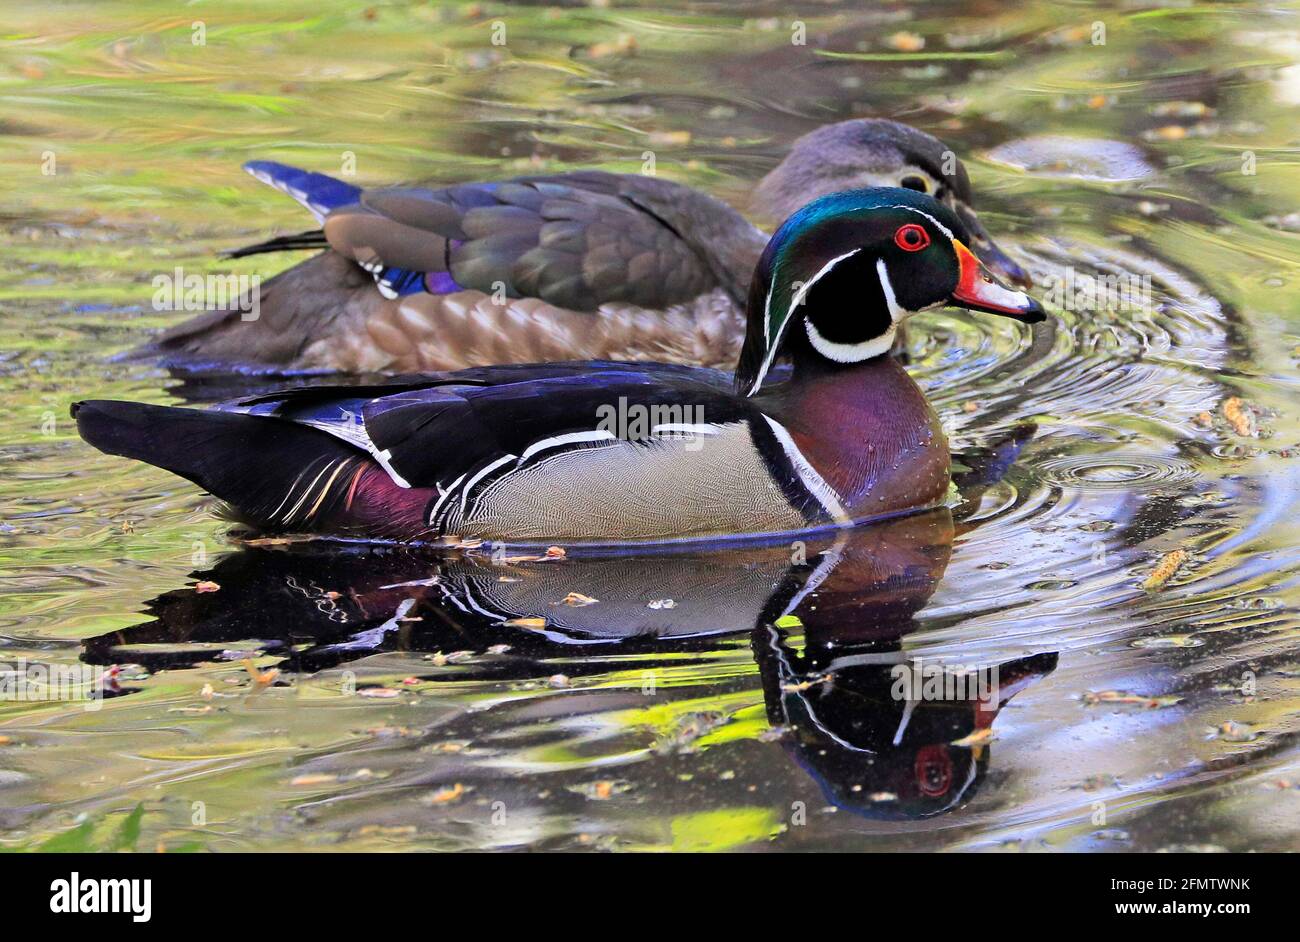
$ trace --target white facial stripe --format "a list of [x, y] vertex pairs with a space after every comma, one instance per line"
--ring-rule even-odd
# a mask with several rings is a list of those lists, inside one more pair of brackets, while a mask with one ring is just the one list
[[877, 271], [883, 293], [890, 312], [891, 322], [896, 325], [912, 312], [905, 310], [898, 305], [886, 264], [885, 259], [882, 257], [877, 260]]
[[926, 218], [937, 228], [947, 236], [951, 240], [955, 238], [953, 232], [928, 213], [915, 207], [900, 204], [896, 204], [890, 208], [904, 209], [918, 214]]
[[826, 264], [808, 281], [802, 284], [794, 296], [787, 312], [787, 319], [803, 302], [808, 291], [822, 278], [841, 262], [859, 253], [862, 249], [856, 248], [833, 259]]
[[835, 491], [810, 464], [799, 449], [787, 430], [779, 423], [766, 414], [764, 418], [782, 447], [804, 486], [818, 501], [829, 516], [840, 526], [849, 525], [852, 521]]
[[[861, 248], [856, 248], [831, 260], [825, 265], [808, 281], [801, 285], [792, 300], [778, 334], [770, 343], [756, 378], [747, 395], [752, 396], [760, 387], [775, 358], [782, 337], [796, 309], [803, 301], [811, 287], [841, 262], [860, 252]], [[766, 298], [764, 318], [764, 338], [770, 337], [770, 306], [775, 285], [775, 281]]]

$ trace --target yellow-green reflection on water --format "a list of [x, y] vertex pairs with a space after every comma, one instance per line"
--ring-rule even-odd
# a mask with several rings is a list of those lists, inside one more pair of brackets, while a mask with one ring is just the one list
[[[32, 4], [7, 10], [0, 45], [0, 312], [0, 662], [143, 663], [97, 711], [76, 702], [0, 702], [0, 845], [32, 847], [90, 821], [77, 846], [110, 846], [140, 806], [138, 849], [485, 847], [1147, 849], [1184, 845], [1287, 850], [1300, 835], [1300, 633], [1297, 629], [1297, 402], [1300, 28], [1289, 7], [1251, 2], [1137, 8], [1050, 3], [817, 4], [803, 43], [783, 5], [657, 4], [649, 10], [616, 2], [588, 7], [433, 3]], [[108, 359], [176, 317], [150, 309], [151, 279], [176, 267], [270, 275], [293, 257], [218, 261], [222, 249], [307, 226], [298, 206], [238, 170], [245, 159], [276, 159], [334, 173], [354, 159], [359, 183], [464, 181], [588, 166], [637, 173], [651, 151], [659, 173], [740, 203], [793, 137], [824, 122], [860, 115], [894, 115], [944, 137], [968, 162], [988, 228], [1043, 280], [1066, 267], [1150, 273], [1157, 306], [1152, 312], [1064, 311], [1030, 340], [979, 318], [930, 314], [911, 337], [914, 369], [947, 419], [957, 451], [973, 451], [1031, 419], [1038, 428], [1010, 472], [988, 488], [910, 608], [900, 612], [863, 587], [862, 607], [835, 621], [826, 612], [852, 572], [799, 609], [806, 627], [765, 628], [762, 600], [786, 578], [784, 563], [760, 556], [635, 569], [647, 601], [676, 597], [682, 626], [705, 637], [652, 644], [567, 644], [474, 620], [446, 600], [421, 602], [420, 622], [348, 650], [349, 623], [331, 622], [324, 592], [380, 593], [371, 615], [393, 602], [367, 575], [393, 566], [408, 581], [445, 564], [444, 582], [478, 585], [456, 563], [263, 558], [277, 549], [235, 548], [192, 486], [82, 446], [65, 415], [84, 396], [170, 401], [168, 373]], [[832, 715], [866, 738], [886, 718], [869, 669], [840, 667], [826, 650], [875, 650], [894, 632], [894, 659], [917, 653], [985, 665], [1059, 652], [1055, 668], [1035, 660], [988, 742], [936, 751], [839, 757], [819, 732]], [[1047, 135], [1131, 145], [1151, 173], [1126, 183], [1089, 179], [1053, 152], [1007, 161], [1007, 144]], [[577, 585], [625, 585], [630, 577], [573, 559], [563, 571], [521, 571], [558, 599]], [[950, 808], [903, 792], [966, 771], [979, 785]], [[1192, 558], [1162, 590], [1139, 588], [1158, 558], [1182, 547]], [[1240, 436], [1222, 416], [1233, 395], [1250, 407], [1259, 434]], [[626, 638], [640, 622], [621, 609], [599, 627]], [[241, 657], [279, 677], [257, 685]], [[196, 578], [221, 582], [220, 592], [194, 596]], [[707, 593], [691, 579], [714, 565]], [[817, 685], [829, 663], [835, 696]]]

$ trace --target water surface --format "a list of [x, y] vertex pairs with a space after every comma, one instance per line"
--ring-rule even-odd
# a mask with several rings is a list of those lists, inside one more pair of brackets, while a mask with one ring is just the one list
[[[7, 9], [0, 49], [0, 397], [0, 660], [114, 669], [102, 703], [0, 701], [0, 845], [196, 850], [438, 848], [1156, 850], [1293, 850], [1300, 832], [1300, 630], [1297, 625], [1297, 226], [1296, 105], [1300, 100], [1300, 29], [1288, 5], [1201, 3], [1194, 6], [952, 3], [814, 6], [803, 45], [784, 5], [660, 4], [591, 5], [255, 4], [78, 3]], [[944, 416], [961, 469], [961, 506], [797, 547], [752, 545], [710, 553], [499, 561], [477, 554], [239, 542], [192, 485], [83, 446], [66, 416], [70, 401], [89, 396], [169, 402], [237, 392], [239, 379], [197, 385], [151, 365], [111, 359], [177, 316], [151, 309], [152, 277], [175, 269], [271, 275], [294, 256], [219, 261], [220, 250], [308, 225], [297, 205], [241, 173], [243, 160], [271, 158], [336, 173], [353, 163], [359, 183], [462, 181], [592, 166], [636, 173], [652, 152], [657, 172], [740, 204], [795, 136], [828, 121], [863, 115], [898, 117], [945, 138], [969, 164], [986, 225], [1044, 286], [1065, 273], [1148, 275], [1151, 305], [1138, 311], [1072, 304], [1035, 329], [957, 312], [928, 313], [910, 334], [910, 366]], [[919, 657], [952, 671], [998, 668], [1000, 697], [907, 705], [890, 695], [891, 668]], [[1188, 554], [1166, 583], [1143, 587], [1169, 552]]]

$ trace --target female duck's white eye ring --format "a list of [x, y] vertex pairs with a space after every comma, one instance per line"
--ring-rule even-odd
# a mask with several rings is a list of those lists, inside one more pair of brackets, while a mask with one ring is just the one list
[[894, 240], [897, 246], [905, 251], [912, 252], [920, 251], [928, 246], [931, 241], [929, 233], [921, 225], [909, 223], [902, 226], [895, 233]]

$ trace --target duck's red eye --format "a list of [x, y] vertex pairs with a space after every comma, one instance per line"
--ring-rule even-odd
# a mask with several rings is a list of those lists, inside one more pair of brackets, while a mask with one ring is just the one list
[[930, 237], [927, 231], [921, 226], [917, 224], [905, 224], [896, 231], [894, 238], [896, 245], [905, 251], [914, 252], [922, 250], [930, 244]]

